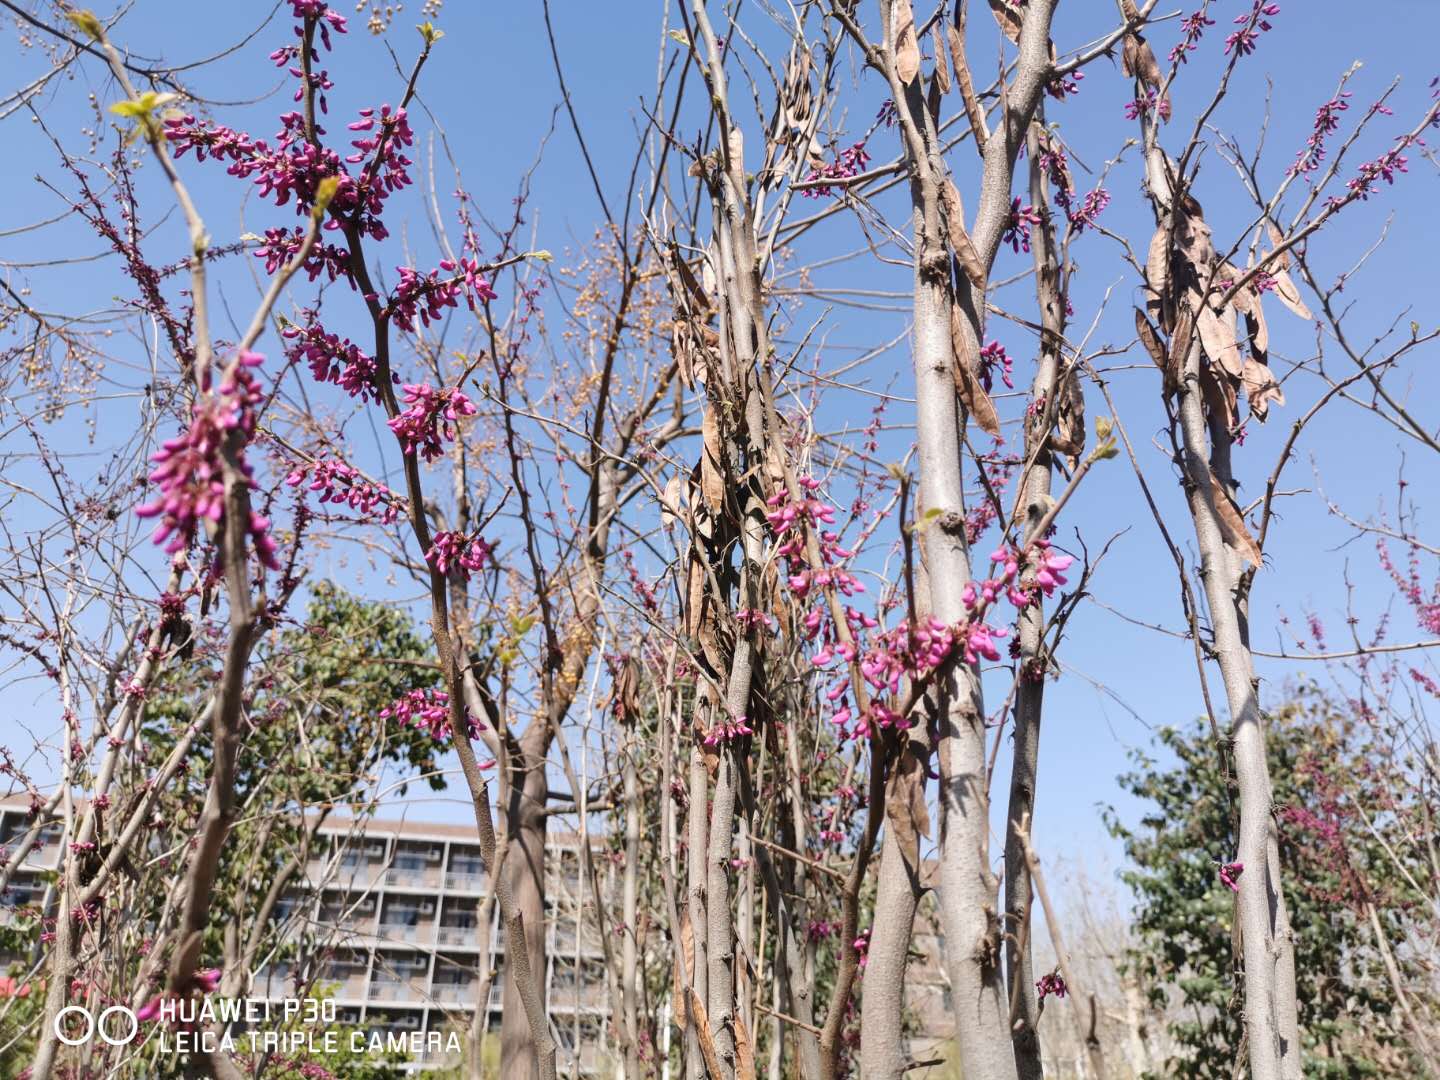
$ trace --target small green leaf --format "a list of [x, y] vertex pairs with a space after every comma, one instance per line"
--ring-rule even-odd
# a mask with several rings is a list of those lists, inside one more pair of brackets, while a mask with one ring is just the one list
[[445, 36], [444, 32], [436, 28], [431, 21], [426, 21], [425, 23], [419, 24], [415, 27], [427, 45], [432, 45], [440, 39]]
[[677, 30], [669, 30], [668, 35], [672, 40], [681, 45], [688, 48], [690, 45], [690, 41], [687, 35], [683, 31]]
[[102, 41], [104, 36], [103, 25], [95, 14], [88, 10], [66, 12], [66, 17], [71, 23], [94, 41]]
[[339, 176], [330, 176], [322, 180], [317, 186], [312, 212], [313, 218], [318, 221], [322, 218], [339, 187], [340, 181]]
[[543, 249], [541, 250], [529, 252], [526, 257], [545, 263], [553, 262], [553, 254], [548, 250]]

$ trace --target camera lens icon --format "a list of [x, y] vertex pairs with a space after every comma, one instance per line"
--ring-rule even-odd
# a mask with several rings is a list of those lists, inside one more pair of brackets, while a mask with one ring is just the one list
[[[84, 1006], [72, 1005], [60, 1010], [53, 1023], [54, 1034], [63, 1043], [70, 1046], [82, 1045], [91, 1041], [97, 1033], [102, 1041], [113, 1046], [122, 1046], [130, 1044], [138, 1033], [139, 1021], [133, 1010], [123, 1005], [109, 1006], [97, 1016]], [[65, 1031], [65, 1020], [69, 1014], [75, 1014], [84, 1018], [84, 1033], [77, 1038]], [[118, 1037], [113, 1033], [116, 1026], [110, 1019], [117, 1015], [122, 1018], [120, 1024], [128, 1023], [128, 1033]]]

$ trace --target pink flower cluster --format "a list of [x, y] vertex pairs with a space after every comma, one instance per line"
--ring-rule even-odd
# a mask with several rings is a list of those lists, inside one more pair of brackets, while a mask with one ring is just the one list
[[1058, 76], [1050, 79], [1045, 85], [1045, 92], [1055, 100], [1063, 101], [1069, 96], [1079, 94], [1079, 83], [1084, 80], [1085, 76], [1083, 72], [1077, 70], [1066, 76]]
[[454, 568], [462, 578], [467, 579], [472, 572], [477, 572], [493, 559], [493, 545], [478, 536], [467, 536], [461, 532], [439, 532], [434, 535], [432, 545], [424, 557], [442, 575], [448, 575]]
[[281, 335], [291, 343], [286, 348], [287, 358], [294, 362], [304, 361], [309, 365], [312, 375], [318, 382], [336, 384], [352, 397], [364, 397], [378, 401], [379, 391], [376, 381], [378, 369], [375, 360], [350, 341], [328, 332], [314, 320], [315, 312], [306, 312], [307, 325], [287, 324]]
[[[256, 248], [255, 255], [265, 261], [266, 272], [273, 275], [297, 255], [303, 245], [305, 230], [297, 226], [291, 229], [279, 228], [267, 229], [263, 240]], [[340, 278], [352, 282], [348, 250], [332, 244], [317, 243], [313, 246], [302, 267], [311, 282], [315, 281], [323, 272], [332, 283]]]
[[399, 439], [405, 454], [418, 454], [427, 461], [433, 461], [443, 453], [442, 439], [452, 441], [456, 438], [458, 423], [462, 418], [475, 415], [476, 407], [458, 387], [440, 391], [428, 384], [407, 384], [403, 387], [405, 411], [386, 422]]
[[1171, 115], [1171, 103], [1168, 97], [1160, 97], [1154, 88], [1150, 88], [1144, 97], [1134, 99], [1125, 106], [1125, 115], [1127, 120], [1134, 120], [1143, 115], [1148, 115], [1152, 110], [1157, 112], [1161, 119], [1168, 121]]
[[1307, 174], [1318, 169], [1325, 157], [1326, 151], [1325, 139], [1339, 128], [1340, 120], [1339, 114], [1349, 109], [1350, 92], [1343, 92], [1318, 107], [1316, 112], [1313, 129], [1304, 148], [1298, 152], [1296, 160], [1289, 170], [1291, 174]]
[[857, 963], [859, 968], [863, 970], [866, 966], [868, 961], [868, 948], [870, 943], [871, 929], [866, 928], [859, 931], [856, 939], [852, 942], [852, 946], [857, 954]]
[[[819, 528], [835, 521], [835, 508], [813, 497], [821, 484], [811, 477], [802, 477], [799, 481], [802, 492], [778, 491], [767, 500], [767, 522], [782, 542], [775, 553], [792, 561], [792, 572], [787, 579], [788, 586], [797, 599], [803, 599], [813, 591], [834, 588], [847, 597], [865, 591], [864, 584], [837, 564], [854, 554], [840, 546], [838, 533]], [[820, 569], [813, 569], [804, 561], [808, 529], [816, 530], [823, 565]]]
[[295, 18], [310, 21], [318, 21], [326, 49], [331, 48], [327, 29], [332, 28], [338, 33], [346, 33], [346, 18], [326, 6], [324, 0], [291, 0], [292, 13]]
[[745, 716], [740, 716], [718, 722], [704, 737], [703, 745], [714, 748], [720, 744], [755, 734]]
[[1404, 574], [1395, 566], [1384, 539], [1377, 541], [1377, 551], [1381, 568], [1390, 576], [1401, 596], [1411, 607], [1421, 628], [1433, 635], [1440, 635], [1440, 579], [1433, 584], [1428, 592], [1422, 583], [1419, 556], [1420, 548], [1414, 543], [1410, 544], [1408, 565]]
[[1052, 995], [1058, 998], [1065, 998], [1068, 993], [1068, 987], [1060, 973], [1052, 972], [1041, 977], [1035, 984], [1038, 993], [1039, 999], [1043, 1001], [1045, 997]]
[[1027, 253], [1031, 251], [1031, 228], [1041, 223], [1041, 218], [1032, 205], [1022, 206], [1021, 199], [1017, 196], [1013, 200], [1006, 226], [1001, 238], [1001, 242], [1010, 244], [1014, 252], [1019, 253], [1022, 249]]
[[[912, 625], [907, 621], [884, 633], [876, 636], [860, 661], [862, 677], [877, 692], [866, 710], [856, 717], [844, 696], [849, 682], [843, 678], [826, 693], [830, 700], [843, 699], [831, 719], [842, 735], [867, 738], [885, 728], [905, 729], [912, 726], [913, 720], [889, 707], [880, 694], [898, 695], [904, 678], [924, 677], [942, 665], [953, 653], [954, 635], [950, 627], [938, 620], [931, 618]], [[853, 718], [853, 729], [847, 730]]]
[[1235, 49], [1238, 55], [1248, 55], [1254, 52], [1259, 35], [1272, 29], [1272, 25], [1267, 18], [1277, 16], [1280, 10], [1279, 5], [1261, 0], [1255, 0], [1252, 12], [1236, 17], [1233, 22], [1242, 28], [1227, 35], [1224, 52], [1228, 55]]
[[1219, 871], [1219, 877], [1222, 883], [1233, 892], [1239, 893], [1238, 881], [1244, 870], [1244, 864], [1239, 861], [1226, 863], [1221, 865]]
[[388, 302], [387, 311], [398, 326], [409, 332], [414, 332], [417, 317], [424, 327], [443, 318], [446, 308], [456, 308], [460, 298], [464, 297], [473, 309], [477, 301], [494, 300], [496, 295], [489, 283], [478, 275], [478, 262], [462, 257], [458, 263], [443, 259], [439, 267], [451, 276], [442, 278], [439, 270], [431, 270], [427, 276], [409, 267], [397, 267], [400, 279]]
[[[357, 150], [342, 161], [338, 152], [306, 138], [304, 117], [298, 112], [283, 114], [274, 145], [228, 127], [198, 121], [190, 115], [165, 120], [165, 133], [177, 159], [193, 149], [199, 161], [208, 157], [229, 162], [226, 172], [238, 178], [253, 179], [261, 195], [284, 207], [294, 195], [297, 215], [309, 215], [321, 182], [335, 177], [339, 184], [330, 201], [331, 218], [325, 228], [340, 229], [339, 217], [350, 220], [360, 232], [381, 241], [389, 235], [380, 218], [388, 195], [412, 183], [408, 170], [412, 162], [401, 152], [414, 141], [403, 110], [392, 112], [384, 105], [375, 135], [352, 141]], [[348, 255], [343, 249], [320, 246], [305, 266], [313, 280], [322, 270], [348, 276]], [[268, 236], [267, 267], [280, 265], [275, 248], [294, 242]], [[345, 168], [345, 161], [358, 165], [372, 150], [374, 154], [358, 182]], [[372, 109], [363, 109], [358, 126], [373, 127], [377, 122]], [[328, 87], [324, 72], [311, 77]], [[282, 49], [280, 63], [287, 63]], [[316, 128], [317, 138], [325, 129]]]
[[1013, 388], [1013, 362], [1002, 345], [997, 341], [991, 341], [980, 350], [979, 359], [979, 378], [987, 393], [992, 392], [994, 375], [997, 371], [1007, 388]]
[[1178, 62], [1182, 64], [1187, 62], [1187, 53], [1196, 50], [1207, 26], [1214, 25], [1214, 20], [1208, 18], [1202, 8], [1183, 19], [1180, 25], [1183, 39], [1171, 49], [1168, 58], [1171, 63]]
[[[380, 718], [390, 720], [426, 731], [437, 742], [446, 742], [451, 735], [450, 712], [450, 700], [447, 692], [439, 689], [416, 689], [408, 692], [380, 711]], [[477, 738], [482, 726], [467, 708], [465, 713], [470, 739]]]
[[[977, 663], [980, 658], [998, 662], [1000, 655], [994, 639], [1005, 637], [1008, 632], [988, 626], [984, 620], [987, 612], [1002, 594], [1018, 609], [1024, 609], [1034, 602], [1038, 593], [1050, 596], [1055, 588], [1068, 582], [1063, 573], [1073, 562], [1073, 557], [1055, 554], [1046, 539], [1035, 541], [1030, 555], [1024, 555], [1011, 548], [1000, 548], [990, 556], [992, 565], [1000, 567], [999, 576], [968, 584], [963, 595], [968, 617], [964, 657], [967, 663]], [[1035, 572], [1031, 581], [1023, 581], [1020, 572], [1022, 561], [1033, 562]]]
[[[248, 351], [240, 354], [231, 364], [219, 389], [211, 393], [205, 388], [193, 408], [191, 425], [185, 433], [164, 443], [152, 459], [156, 466], [148, 479], [161, 487], [157, 499], [135, 511], [140, 518], [160, 517], [152, 539], [172, 555], [189, 548], [203, 522], [210, 522], [218, 531], [226, 511], [222, 448], [233, 431], [240, 439], [239, 466], [248, 480], [250, 469], [244, 458], [243, 446], [253, 437], [256, 422], [255, 407], [264, 397], [258, 382], [250, 370], [264, 362], [262, 355]], [[246, 526], [260, 563], [271, 569], [279, 569], [274, 540], [269, 536], [270, 521], [253, 511]]]
[[287, 475], [285, 483], [293, 487], [309, 481], [306, 489], [319, 495], [318, 501], [323, 504], [346, 505], [368, 518], [376, 516], [382, 524], [390, 524], [399, 518], [404, 508], [404, 501], [386, 486], [363, 479], [359, 471], [341, 461], [330, 459], [323, 459], [313, 463], [301, 463]]
[[819, 941], [827, 939], [841, 929], [841, 924], [825, 920], [810, 920], [807, 929], [807, 935], [810, 941]]
[[1072, 211], [1067, 207], [1067, 215], [1077, 234], [1083, 232], [1085, 228], [1094, 225], [1111, 200], [1111, 196], [1105, 188], [1099, 186], [1086, 194], [1079, 208]]
[[1407, 172], [1408, 159], [1400, 152], [1409, 146], [1408, 137], [1402, 136], [1398, 145], [1376, 159], [1360, 166], [1357, 176], [1346, 183], [1353, 195], [1364, 201], [1368, 199], [1372, 188], [1376, 181], [1382, 179], [1388, 184], [1393, 185], [1397, 173]]
[[[866, 143], [862, 140], [841, 151], [835, 161], [811, 170], [805, 179], [808, 182], [826, 179], [841, 180], [850, 178], [860, 174], [871, 159], [865, 149]], [[803, 188], [802, 195], [813, 198], [828, 196], [834, 193], [830, 185]], [[886, 113], [882, 106], [881, 117]]]

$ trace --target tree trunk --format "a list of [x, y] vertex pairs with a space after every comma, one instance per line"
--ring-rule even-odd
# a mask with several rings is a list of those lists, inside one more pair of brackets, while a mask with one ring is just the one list
[[[1013, 759], [1009, 797], [1005, 858], [1007, 967], [1013, 1041], [1019, 1080], [1042, 1080], [1044, 1073], [1038, 1027], [1040, 1011], [1033, 966], [1033, 889], [1021, 831], [1032, 827], [1038, 779], [1039, 743], [1048, 660], [1043, 651], [1045, 614], [1039, 595], [1018, 617], [1018, 676], [1014, 708]], [[1032, 124], [1027, 143], [1030, 177], [1030, 201], [1042, 214], [1033, 245], [1037, 295], [1042, 321], [1041, 347], [1030, 399], [1032, 403], [1051, 401], [1060, 365], [1059, 347], [1066, 326], [1054, 227], [1049, 217], [1047, 184], [1041, 165], [1039, 139]], [[1039, 538], [1034, 531], [1046, 513], [1052, 482], [1049, 430], [1037, 430], [1027, 418], [1025, 449], [1027, 464], [1021, 480], [1018, 507], [1022, 516], [1022, 551]], [[1043, 111], [1037, 110], [1037, 124], [1043, 124]], [[1033, 571], [1025, 568], [1022, 572], [1033, 579]]]
[[[923, 892], [920, 859], [908, 855], [893, 829], [887, 828], [883, 837], [861, 1006], [861, 1076], [886, 1080], [903, 1080], [908, 1063], [903, 1030], [904, 982], [915, 915]], [[921, 776], [928, 765], [929, 749], [927, 740], [912, 737], [911, 742], [901, 753], [914, 753], [920, 760]]]
[[[545, 767], [545, 756], [538, 727], [528, 728], [513, 759], [519, 782], [510, 785], [503, 825], [509, 843], [501, 872], [506, 876], [513, 902], [512, 919], [518, 915], [523, 921], [525, 945], [537, 992], [544, 998], [546, 913], [545, 908], [545, 871], [547, 818], [544, 811], [548, 782]], [[501, 1059], [503, 1076], [517, 1080], [540, 1080], [540, 1065], [521, 993], [515, 979], [513, 962], [509, 959], [517, 947], [507, 927], [505, 946], [509, 976], [503, 980], [501, 1027]]]

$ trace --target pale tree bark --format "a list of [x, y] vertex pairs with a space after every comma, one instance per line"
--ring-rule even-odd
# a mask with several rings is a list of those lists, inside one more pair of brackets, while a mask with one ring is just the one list
[[[1030, 876], [1029, 886], [1040, 899], [1050, 936], [1068, 992], [1070, 1016], [1075, 1029], [1078, 1044], [1084, 1047], [1091, 1080], [1107, 1080], [1109, 1075], [1098, 1033], [1098, 1002], [1093, 993], [1084, 995], [1074, 976], [1060, 923], [1054, 910], [1039, 867], [1039, 863], [1030, 842], [1029, 823], [1027, 819], [1014, 828], [1021, 857], [1026, 863]], [[1083, 997], [1088, 1006], [1089, 1025], [1081, 1016]]]
[[523, 921], [524, 951], [535, 980], [533, 987], [522, 987], [516, 978], [503, 979], [501, 1015], [501, 1055], [507, 1074], [519, 1079], [541, 1076], [541, 1066], [525, 1003], [526, 995], [537, 994], [544, 1005], [543, 976], [546, 960], [545, 871], [547, 819], [545, 809], [548, 786], [542, 746], [540, 721], [535, 721], [519, 741], [514, 770], [519, 773], [519, 782], [510, 784], [501, 821], [507, 844], [505, 864], [501, 869], [513, 898], [511, 911], [506, 913], [506, 964], [513, 968], [518, 946], [513, 937], [516, 916]]
[[[867, 57], [887, 76], [898, 111], [908, 160], [914, 222], [915, 267], [913, 325], [917, 442], [922, 505], [936, 517], [926, 533], [932, 611], [942, 622], [959, 626], [969, 618], [963, 594], [972, 577], [965, 525], [962, 433], [966, 417], [957, 400], [955, 374], [957, 362], [951, 332], [952, 303], [960, 304], [963, 347], [978, 354], [984, 311], [984, 291], [961, 273], [952, 287], [950, 248], [946, 241], [943, 187], [947, 179], [934, 119], [927, 108], [922, 80], [901, 81], [893, 36], [898, 0], [880, 0], [879, 13], [887, 38], [883, 52], [867, 47]], [[936, 718], [940, 769], [939, 894], [961, 1067], [967, 1078], [1005, 1078], [1017, 1075], [1000, 960], [1001, 934], [998, 887], [990, 862], [984, 712], [978, 667], [956, 663], [939, 685], [942, 714]], [[1025, 7], [1015, 76], [1006, 91], [1001, 130], [984, 137], [982, 186], [972, 240], [981, 267], [988, 273], [1010, 212], [1010, 192], [1015, 160], [1048, 75], [1052, 0], [1035, 0]]]
[[[1013, 1041], [1020, 1080], [1039, 1080], [1044, 1074], [1038, 1026], [1040, 1011], [1032, 959], [1034, 942], [1031, 877], [1021, 830], [1033, 819], [1038, 780], [1040, 730], [1049, 657], [1042, 651], [1046, 617], [1040, 595], [1019, 614], [1017, 632], [1019, 651], [1014, 710], [1013, 761], [1007, 815], [1005, 862], [1007, 970]], [[1026, 463], [1020, 480], [1016, 519], [1022, 529], [1020, 548], [1027, 551], [1040, 536], [1035, 531], [1049, 509], [1052, 475], [1049, 427], [1039, 422], [1050, 412], [1058, 382], [1061, 344], [1065, 328], [1065, 310], [1061, 287], [1061, 271], [1036, 125], [1043, 125], [1043, 109], [1039, 109], [1027, 139], [1030, 201], [1042, 218], [1031, 241], [1042, 329], [1040, 347], [1030, 398], [1036, 419], [1026, 418]], [[1020, 571], [1033, 581], [1033, 563], [1027, 563]]]
[[[908, 850], [894, 828], [887, 828], [882, 842], [861, 1012], [861, 1075], [901, 1080], [910, 1064], [905, 1050], [903, 1026], [905, 999], [904, 987], [914, 920], [926, 887], [919, 849]], [[902, 496], [901, 515], [908, 578], [913, 582], [912, 619], [929, 617], [929, 579], [923, 559], [914, 557], [913, 533]], [[929, 772], [932, 746], [927, 726], [913, 728], [900, 752], [903, 758], [892, 767], [899, 776], [910, 770], [922, 778]], [[935, 707], [932, 699], [919, 707], [927, 712]]]
[[[1200, 570], [1213, 634], [1213, 652], [1219, 665], [1231, 717], [1231, 735], [1240, 805], [1239, 843], [1235, 859], [1244, 866], [1239, 882], [1237, 912], [1244, 963], [1245, 1029], [1249, 1071], [1256, 1080], [1299, 1080], [1301, 1069], [1293, 940], [1282, 885], [1277, 826], [1273, 812], [1273, 795], [1245, 611], [1249, 580], [1242, 572], [1239, 555], [1227, 544], [1214, 499], [1234, 492], [1229, 466], [1230, 438], [1223, 421], [1207, 430], [1201, 385], [1202, 346], [1197, 334], [1183, 358], [1178, 390], [1183, 484], [1201, 558]], [[1147, 188], [1159, 227], [1173, 237], [1177, 215], [1174, 167], [1158, 143], [1157, 120], [1152, 109], [1142, 121]]]

